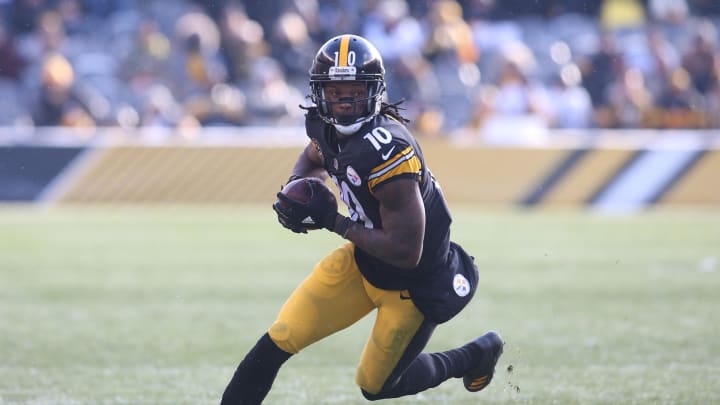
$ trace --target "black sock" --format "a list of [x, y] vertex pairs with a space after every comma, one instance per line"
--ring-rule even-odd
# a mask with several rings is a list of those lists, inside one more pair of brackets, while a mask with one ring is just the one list
[[470, 343], [459, 348], [439, 353], [422, 353], [417, 356], [393, 385], [384, 387], [380, 393], [373, 395], [363, 391], [363, 395], [370, 400], [398, 397], [415, 394], [436, 386], [450, 378], [456, 377], [462, 377], [464, 373], [473, 367], [475, 358], [477, 354], [475, 349]]
[[475, 364], [478, 354], [478, 350], [473, 346], [472, 342], [461, 347], [443, 352], [430, 354], [434, 360], [435, 368], [439, 378], [442, 378], [441, 382], [452, 377], [457, 378], [462, 377], [464, 373], [471, 369]]
[[220, 405], [256, 405], [261, 403], [269, 391], [276, 376], [282, 364], [293, 354], [281, 350], [270, 338], [266, 332], [239, 365], [232, 378], [225, 390]]

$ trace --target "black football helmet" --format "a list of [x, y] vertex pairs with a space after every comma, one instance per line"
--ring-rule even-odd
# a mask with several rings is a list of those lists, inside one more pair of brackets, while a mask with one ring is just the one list
[[[381, 56], [375, 47], [366, 39], [356, 35], [346, 34], [332, 38], [323, 45], [317, 53], [313, 61], [310, 71], [311, 100], [315, 103], [322, 119], [326, 122], [335, 126], [341, 133], [350, 134], [358, 130], [363, 124], [377, 115], [380, 110], [385, 90], [384, 74], [385, 70]], [[327, 99], [324, 94], [324, 87], [328, 82], [351, 81], [365, 82], [367, 89], [367, 97], [355, 99], [343, 99], [334, 102]], [[350, 103], [355, 107], [352, 114], [339, 116], [334, 116], [332, 107], [332, 103]]]

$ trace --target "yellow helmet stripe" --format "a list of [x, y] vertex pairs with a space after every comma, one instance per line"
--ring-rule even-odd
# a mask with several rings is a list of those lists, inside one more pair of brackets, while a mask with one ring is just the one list
[[342, 67], [347, 66], [348, 57], [348, 53], [350, 37], [349, 35], [344, 35], [341, 39], [340, 45], [339, 54], [338, 66]]

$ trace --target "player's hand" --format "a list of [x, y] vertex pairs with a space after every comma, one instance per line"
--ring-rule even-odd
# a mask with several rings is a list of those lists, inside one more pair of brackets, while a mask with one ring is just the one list
[[296, 233], [307, 233], [308, 228], [302, 224], [294, 218], [294, 214], [291, 209], [278, 203], [277, 200], [272, 206], [277, 215], [279, 223], [284, 227]]
[[337, 209], [337, 202], [334, 195], [329, 192], [326, 193], [321, 191], [317, 193], [307, 202], [298, 201], [282, 193], [277, 194], [277, 199], [273, 205], [273, 209], [278, 213], [278, 219], [282, 225], [294, 232], [324, 228], [332, 230], [335, 226], [335, 218], [338, 214]]
[[325, 228], [330, 230], [334, 229], [336, 217], [338, 216], [337, 207], [337, 202], [334, 195], [328, 187], [321, 183], [317, 182], [310, 183], [311, 191], [308, 201], [304, 202], [295, 199], [287, 195], [281, 191], [277, 195], [277, 199], [273, 205], [273, 208], [278, 215], [278, 219], [281, 224], [294, 232], [303, 233], [309, 230], [320, 229]]
[[[290, 207], [285, 204], [281, 204], [276, 200], [272, 207], [277, 214], [279, 223], [284, 227], [296, 233], [307, 233], [307, 228], [299, 223], [295, 223], [297, 222], [293, 219], [293, 214]], [[289, 178], [285, 185], [280, 187], [281, 193], [285, 187], [289, 183], [303, 177], [296, 175], [292, 174]]]

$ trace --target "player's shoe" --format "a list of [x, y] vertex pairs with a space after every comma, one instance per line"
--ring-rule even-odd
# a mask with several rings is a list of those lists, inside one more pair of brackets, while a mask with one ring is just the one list
[[496, 365], [503, 350], [504, 343], [500, 335], [494, 332], [489, 332], [472, 342], [482, 348], [483, 352], [476, 366], [463, 375], [463, 381], [464, 387], [471, 392], [476, 392], [481, 390], [489, 385], [493, 377]]

